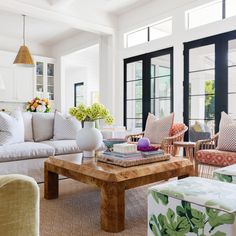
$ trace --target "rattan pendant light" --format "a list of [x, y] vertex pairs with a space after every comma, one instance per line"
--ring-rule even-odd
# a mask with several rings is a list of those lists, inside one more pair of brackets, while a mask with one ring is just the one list
[[34, 67], [35, 65], [29, 50], [27, 46], [25, 44], [25, 15], [23, 15], [23, 44], [20, 48], [16, 57], [13, 64], [20, 65], [18, 66], [30, 67]]

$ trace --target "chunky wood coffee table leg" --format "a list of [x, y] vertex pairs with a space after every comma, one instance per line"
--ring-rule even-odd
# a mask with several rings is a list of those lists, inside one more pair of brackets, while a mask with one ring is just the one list
[[115, 233], [124, 230], [125, 212], [125, 191], [123, 186], [115, 184], [116, 183], [109, 183], [101, 187], [101, 226], [102, 230]]
[[48, 170], [48, 165], [45, 161], [44, 168], [44, 198], [47, 199], [53, 199], [58, 198], [58, 174], [55, 173]]

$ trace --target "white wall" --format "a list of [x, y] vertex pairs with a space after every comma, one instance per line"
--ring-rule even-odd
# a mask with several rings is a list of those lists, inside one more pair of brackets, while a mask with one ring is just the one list
[[[55, 96], [56, 100], [55, 103], [55, 107], [63, 112], [67, 111], [65, 87], [66, 79], [66, 66], [65, 68], [66, 61], [65, 56], [74, 52], [82, 50], [90, 47], [94, 45], [99, 45], [98, 69], [89, 71], [94, 78], [98, 76], [99, 80], [100, 102], [107, 106], [110, 110], [114, 109], [114, 83], [115, 75], [114, 77], [115, 65], [114, 66], [115, 61], [114, 38], [113, 36], [99, 35], [86, 32], [83, 32], [72, 38], [61, 42], [54, 46], [52, 49], [53, 54], [56, 59], [57, 68], [56, 71], [56, 76], [57, 80], [55, 85], [58, 92]], [[80, 65], [81, 66], [83, 60], [81, 60]]]
[[99, 45], [97, 44], [88, 48], [74, 53], [67, 56], [64, 56], [65, 76], [65, 111], [67, 111], [70, 107], [74, 106], [74, 83], [84, 82], [84, 95], [86, 105], [91, 105], [92, 101], [92, 93], [100, 91], [99, 68]]
[[[123, 121], [123, 59], [137, 55], [170, 47], [174, 47], [174, 110], [176, 114], [175, 121], [182, 121], [183, 117], [183, 81], [184, 75], [183, 70], [184, 66], [183, 61], [183, 42], [186, 42], [205, 37], [233, 30], [235, 30], [235, 23], [236, 17], [234, 17], [200, 27], [190, 30], [186, 30], [185, 25], [185, 11], [199, 5], [209, 2], [211, 0], [181, 0], [181, 5], [179, 0], [168, 0], [164, 1], [160, 0], [155, 0], [141, 7], [136, 8], [120, 16], [118, 22], [118, 42], [116, 46], [117, 50], [116, 64], [115, 97], [115, 115], [117, 124], [122, 125]], [[170, 16], [173, 18], [173, 31], [172, 35], [167, 37], [156, 40], [130, 48], [124, 48], [124, 38], [123, 34], [135, 29], [152, 23]]]

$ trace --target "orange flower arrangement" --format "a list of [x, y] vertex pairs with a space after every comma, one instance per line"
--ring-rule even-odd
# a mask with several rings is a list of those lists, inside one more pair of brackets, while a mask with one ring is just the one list
[[35, 98], [30, 101], [28, 101], [26, 108], [27, 111], [32, 112], [41, 112], [46, 113], [50, 112], [51, 108], [49, 102], [50, 101], [46, 98], [44, 98], [40, 99], [39, 97], [37, 97]]

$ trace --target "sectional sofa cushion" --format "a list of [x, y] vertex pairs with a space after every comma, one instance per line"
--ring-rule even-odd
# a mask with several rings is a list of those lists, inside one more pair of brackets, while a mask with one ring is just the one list
[[28, 159], [40, 158], [47, 157], [53, 155], [54, 155], [55, 151], [54, 148], [49, 146], [42, 143], [28, 142], [23, 142], [25, 143], [14, 144], [0, 147], [0, 162], [14, 161]]
[[28, 112], [24, 112], [22, 113], [24, 124], [24, 141], [28, 142], [26, 141], [28, 141], [32, 142], [33, 140], [33, 134], [32, 119], [32, 113]]
[[54, 135], [53, 139], [56, 140], [75, 140], [76, 138], [77, 133], [81, 128], [81, 122], [78, 121], [75, 117], [64, 115], [57, 111], [55, 112], [54, 125]]
[[50, 146], [55, 149], [55, 155], [67, 154], [76, 153], [80, 152], [78, 145], [77, 145], [75, 140], [52, 140], [54, 141], [48, 140], [50, 141], [43, 141], [42, 143]]
[[49, 140], [53, 138], [53, 134], [54, 118], [54, 113], [33, 113], [33, 131], [34, 141], [38, 142], [41, 141]]
[[0, 145], [7, 145], [16, 143], [20, 143], [24, 142], [24, 125], [21, 111], [20, 110], [16, 110], [9, 115], [3, 112], [0, 112]]

